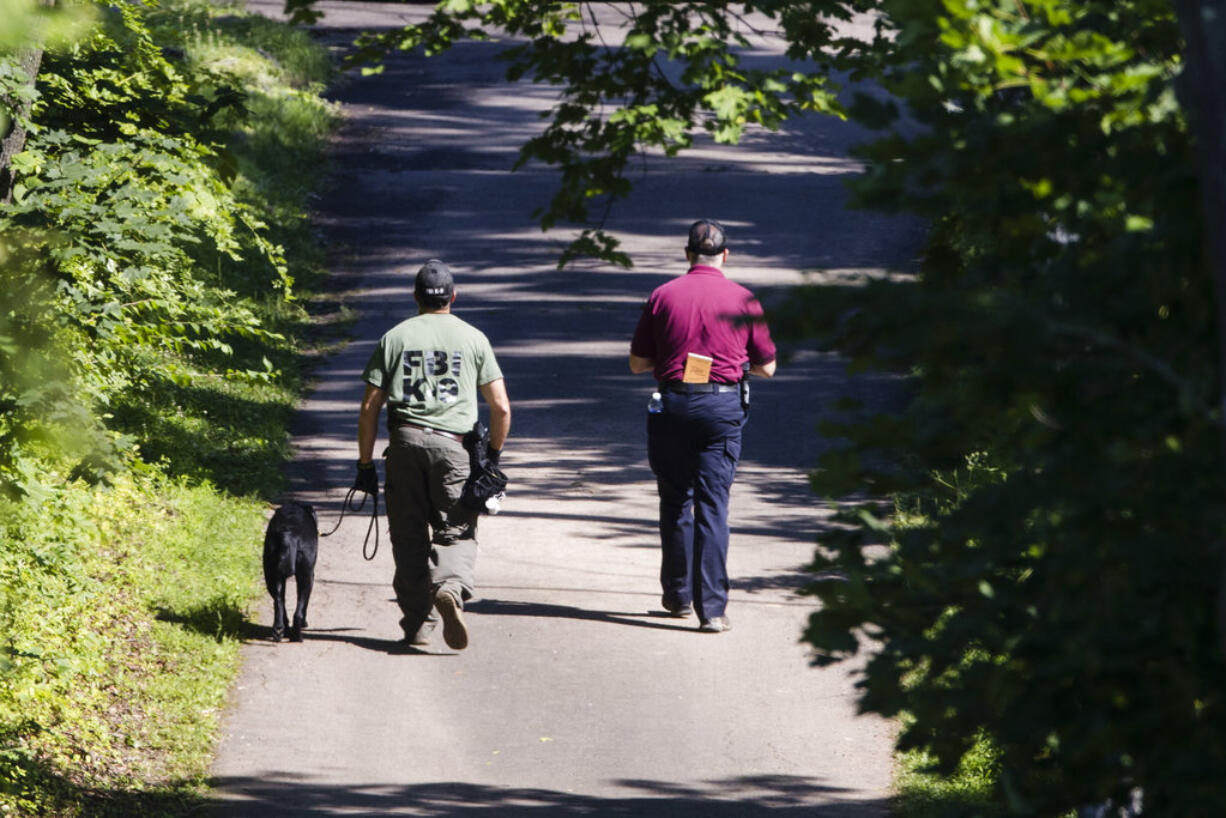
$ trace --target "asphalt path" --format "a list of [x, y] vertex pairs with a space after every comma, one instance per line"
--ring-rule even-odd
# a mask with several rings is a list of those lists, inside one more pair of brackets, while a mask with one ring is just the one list
[[[799, 594], [817, 534], [830, 516], [808, 491], [806, 475], [824, 444], [815, 427], [838, 395], [878, 396], [889, 384], [849, 377], [838, 358], [797, 348], [771, 381], [758, 380], [732, 505], [730, 633], [698, 634], [695, 622], [666, 618], [659, 606], [655, 484], [645, 462], [645, 408], [652, 382], [627, 370], [628, 345], [640, 305], [652, 288], [685, 271], [681, 250], [687, 225], [698, 217], [718, 218], [730, 229], [729, 277], [771, 297], [808, 278], [859, 272], [877, 275], [904, 268], [918, 238], [915, 225], [845, 209], [845, 180], [857, 170], [846, 149], [863, 134], [829, 119], [804, 120], [777, 134], [753, 133], [736, 149], [704, 145], [684, 159], [648, 162], [631, 201], [616, 208], [607, 225], [636, 263], [629, 272], [589, 262], [559, 273], [553, 266], [566, 233], [541, 233], [530, 212], [545, 202], [556, 179], [546, 167], [510, 172], [519, 144], [538, 130], [551, 89], [503, 82], [493, 43], [467, 43], [438, 58], [395, 54], [381, 76], [340, 80], [333, 92], [346, 117], [333, 149], [331, 182], [315, 217], [333, 252], [333, 282], [357, 313], [352, 342], [319, 366], [314, 388], [297, 415], [289, 494], [316, 503], [328, 528], [352, 479], [361, 370], [380, 334], [413, 311], [413, 273], [427, 257], [444, 258], [457, 274], [456, 313], [488, 333], [507, 379], [514, 419], [502, 466], [513, 481], [502, 514], [481, 521], [477, 597], [467, 606], [470, 646], [459, 654], [438, 643], [424, 652], [402, 652], [386, 528], [375, 560], [362, 559], [366, 521], [352, 518], [322, 544], [305, 641], [274, 644], [263, 634], [248, 643], [213, 768], [217, 816], [563, 814], [697, 816], [800, 815], [837, 818], [885, 815], [890, 794], [892, 725], [856, 712], [854, 664], [819, 670], [799, 638], [814, 601]], [[425, 5], [326, 2], [319, 37], [338, 46], [362, 28], [387, 26], [425, 14]], [[277, 17], [280, 0], [250, 0], [249, 5]], [[766, 43], [751, 58], [780, 59]]]

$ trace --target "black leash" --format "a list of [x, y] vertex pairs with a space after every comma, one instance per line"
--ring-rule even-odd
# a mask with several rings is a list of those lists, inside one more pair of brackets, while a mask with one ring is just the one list
[[[372, 514], [363, 545], [363, 557], [368, 561], [373, 560], [377, 553], [379, 545], [378, 510], [378, 496], [377, 491], [373, 497]], [[353, 499], [358, 490], [356, 486], [350, 488], [343, 502], [339, 519], [332, 530], [320, 536], [327, 537], [335, 533], [339, 528], [344, 519], [347, 510], [355, 514], [361, 512], [370, 495], [363, 491], [361, 502], [355, 507], [353, 503]], [[373, 528], [374, 534], [374, 549], [367, 553]]]

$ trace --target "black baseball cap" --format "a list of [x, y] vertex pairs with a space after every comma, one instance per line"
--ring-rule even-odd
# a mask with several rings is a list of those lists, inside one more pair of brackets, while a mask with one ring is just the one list
[[449, 299], [454, 292], [454, 280], [447, 264], [437, 259], [429, 259], [418, 271], [415, 283], [415, 293], [420, 296], [432, 299]]
[[693, 223], [689, 229], [687, 250], [702, 255], [718, 255], [726, 249], [726, 238], [723, 226], [717, 221], [703, 219]]

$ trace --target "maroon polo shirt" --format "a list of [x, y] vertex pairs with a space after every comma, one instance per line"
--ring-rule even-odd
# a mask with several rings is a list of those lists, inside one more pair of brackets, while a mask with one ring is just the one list
[[[731, 281], [716, 267], [696, 264], [684, 275], [662, 285], [653, 291], [644, 307], [631, 343], [630, 354], [653, 360], [656, 381], [681, 381], [687, 354], [694, 353], [713, 358], [710, 381], [722, 383], [735, 383], [742, 379], [742, 364], [748, 360], [753, 365], [765, 364], [775, 359], [776, 352], [760, 305], [749, 290]], [[754, 317], [755, 321], [742, 321], [742, 317]]]

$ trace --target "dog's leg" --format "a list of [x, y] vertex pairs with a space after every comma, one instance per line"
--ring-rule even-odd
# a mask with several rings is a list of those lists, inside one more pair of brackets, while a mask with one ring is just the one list
[[283, 638], [286, 627], [285, 588], [287, 572], [280, 568], [284, 550], [281, 536], [278, 530], [281, 519], [279, 513], [273, 519], [266, 533], [264, 546], [263, 563], [265, 586], [274, 603], [273, 641], [278, 642]]
[[273, 641], [280, 642], [285, 634], [287, 622], [287, 614], [285, 601], [286, 585], [286, 578], [278, 577], [269, 589], [274, 602]]
[[295, 569], [295, 575], [297, 590], [297, 596], [296, 607], [290, 632], [290, 640], [296, 642], [302, 640], [302, 630], [307, 627], [306, 613], [313, 585], [313, 578], [314, 564], [303, 548], [298, 551]]

